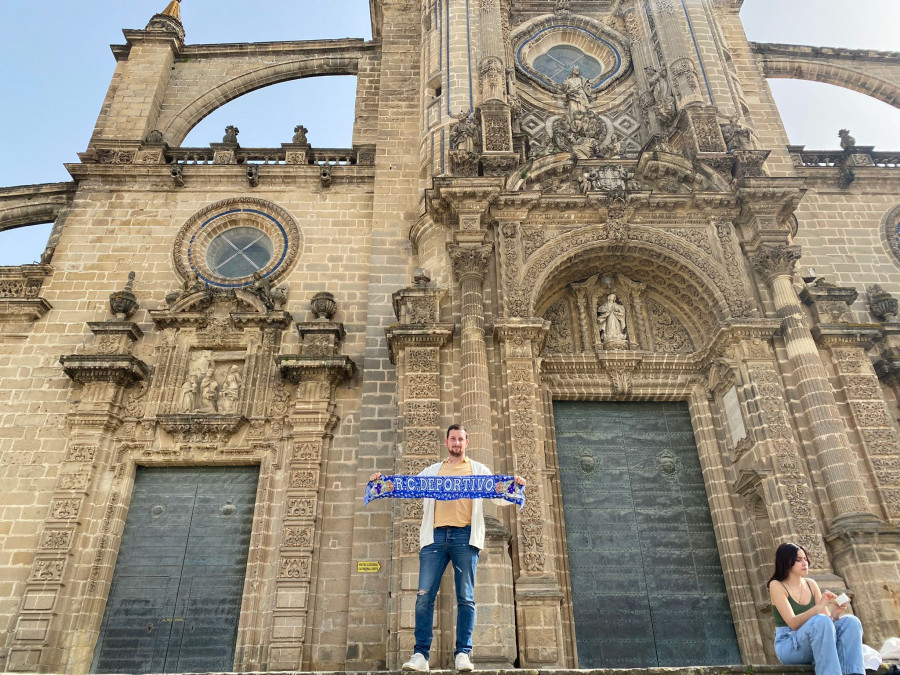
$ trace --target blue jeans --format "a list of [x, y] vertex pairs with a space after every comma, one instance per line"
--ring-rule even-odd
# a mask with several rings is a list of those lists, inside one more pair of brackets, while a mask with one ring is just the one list
[[785, 665], [814, 664], [816, 675], [848, 675], [852, 673], [865, 674], [862, 653], [862, 627], [860, 621], [853, 615], [844, 616], [833, 622], [828, 615], [820, 614], [808, 619], [796, 632], [788, 627], [775, 628], [775, 652], [780, 661]]
[[434, 529], [434, 543], [421, 549], [419, 555], [419, 576], [418, 593], [415, 608], [415, 652], [421, 653], [427, 660], [430, 655], [430, 649], [433, 638], [433, 620], [435, 599], [439, 590], [442, 576], [448, 563], [452, 562], [457, 602], [456, 654], [463, 652], [469, 654], [472, 649], [472, 637], [475, 621], [474, 580], [480, 549], [469, 545], [471, 526], [461, 527], [442, 527]]

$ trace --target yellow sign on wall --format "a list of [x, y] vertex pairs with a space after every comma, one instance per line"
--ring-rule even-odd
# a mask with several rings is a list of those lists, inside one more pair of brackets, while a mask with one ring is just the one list
[[357, 572], [362, 573], [372, 573], [379, 572], [381, 568], [381, 564], [376, 561], [357, 561]]

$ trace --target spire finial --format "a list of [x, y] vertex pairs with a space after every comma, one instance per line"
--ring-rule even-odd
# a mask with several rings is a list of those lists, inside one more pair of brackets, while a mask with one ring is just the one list
[[162, 14], [172, 17], [180, 22], [181, 18], [180, 4], [181, 0], [171, 0], [167, 6], [163, 11]]

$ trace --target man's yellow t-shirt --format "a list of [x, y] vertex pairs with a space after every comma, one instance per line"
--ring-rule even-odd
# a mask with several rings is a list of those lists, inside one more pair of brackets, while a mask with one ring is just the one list
[[[463, 527], [471, 524], [472, 518], [472, 499], [457, 499], [455, 500], [435, 500], [434, 524], [435, 528], [444, 526]], [[473, 475], [470, 460], [466, 458], [462, 461], [452, 465], [445, 459], [438, 473], [439, 476], [466, 476]]]

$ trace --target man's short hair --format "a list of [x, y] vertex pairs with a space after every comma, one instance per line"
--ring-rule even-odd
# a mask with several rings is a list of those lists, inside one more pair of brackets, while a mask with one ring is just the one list
[[453, 424], [448, 427], [446, 434], [446, 438], [448, 438], [451, 431], [457, 430], [461, 431], [465, 434], [466, 440], [468, 437], [468, 433], [466, 429], [462, 425], [458, 424]]

